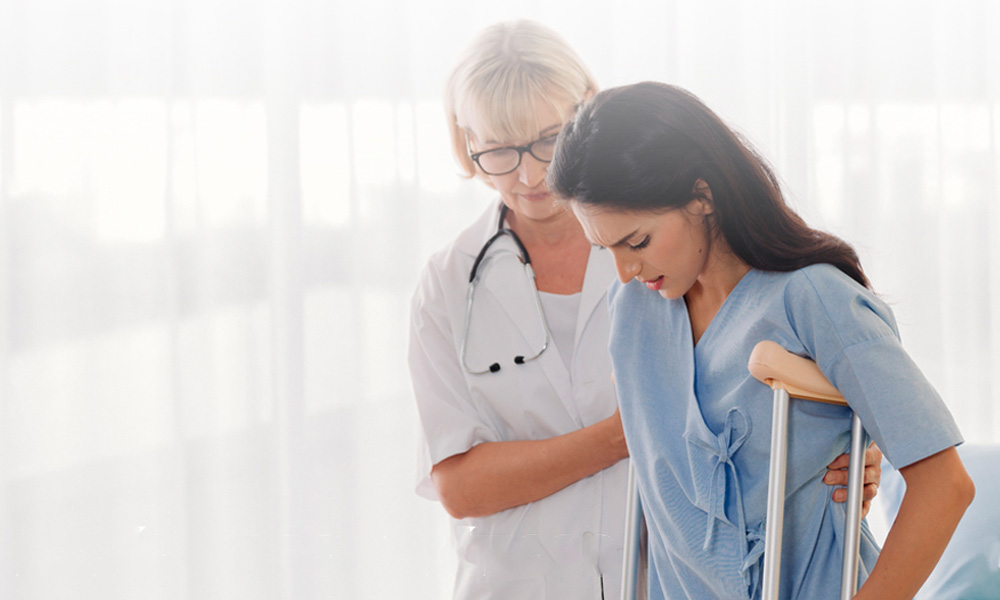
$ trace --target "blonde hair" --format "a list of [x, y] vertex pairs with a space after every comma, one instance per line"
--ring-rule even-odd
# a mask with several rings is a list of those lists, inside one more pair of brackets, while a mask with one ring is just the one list
[[568, 111], [583, 101], [588, 93], [597, 91], [596, 81], [574, 50], [552, 29], [533, 21], [519, 20], [498, 23], [481, 31], [465, 51], [448, 79], [445, 96], [445, 108], [455, 157], [468, 177], [476, 176], [476, 166], [468, 156], [466, 135], [473, 123], [480, 127], [476, 133], [493, 140], [530, 140], [538, 136], [539, 124], [536, 119], [536, 101], [547, 102], [565, 118], [569, 117]]

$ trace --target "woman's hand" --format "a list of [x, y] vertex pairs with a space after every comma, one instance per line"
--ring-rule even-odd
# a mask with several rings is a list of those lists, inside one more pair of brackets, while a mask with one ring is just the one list
[[[865, 453], [864, 488], [862, 511], [862, 518], [866, 517], [871, 507], [871, 501], [876, 497], [881, 477], [881, 466], [882, 454], [874, 442], [869, 445]], [[827, 466], [828, 471], [824, 478], [824, 483], [833, 486], [847, 486], [850, 455], [846, 453], [839, 456]], [[837, 502], [845, 502], [847, 498], [847, 491], [845, 487], [839, 487], [833, 491], [833, 499]]]

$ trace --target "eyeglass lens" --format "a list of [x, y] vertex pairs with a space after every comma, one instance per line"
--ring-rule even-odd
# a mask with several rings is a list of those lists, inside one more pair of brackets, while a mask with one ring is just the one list
[[519, 166], [524, 151], [528, 151], [538, 160], [544, 162], [550, 162], [553, 157], [557, 136], [553, 135], [537, 140], [531, 144], [526, 149], [509, 147], [484, 152], [479, 155], [478, 162], [481, 168], [488, 174], [498, 175], [511, 172]]

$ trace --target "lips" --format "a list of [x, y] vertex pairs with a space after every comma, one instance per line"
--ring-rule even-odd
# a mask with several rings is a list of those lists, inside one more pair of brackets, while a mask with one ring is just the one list
[[543, 193], [527, 194], [522, 194], [522, 197], [531, 202], [539, 202], [545, 200], [549, 198], [550, 194], [549, 192], [541, 192]]
[[661, 274], [661, 276], [653, 280], [643, 282], [649, 289], [653, 291], [658, 291], [662, 285], [664, 277]]

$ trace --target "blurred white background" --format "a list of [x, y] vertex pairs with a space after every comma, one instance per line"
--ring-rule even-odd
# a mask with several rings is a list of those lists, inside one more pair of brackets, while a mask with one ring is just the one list
[[438, 0], [0, 0], [0, 599], [443, 599], [450, 593], [452, 562], [443, 509], [413, 495], [416, 419], [405, 360], [409, 298], [424, 260], [482, 210], [492, 196], [483, 185], [461, 179], [449, 153], [440, 101], [445, 75], [474, 32], [496, 20], [528, 16], [555, 27], [578, 49], [604, 87], [651, 78], [687, 86], [749, 136], [773, 162], [801, 214], [856, 244], [877, 290], [893, 304], [908, 348], [950, 405], [969, 441], [1000, 442], [1000, 40], [1000, 4], [987, 0], [844, 0], [840, 2], [633, 0], [587, 4], [566, 0], [450, 3]]

